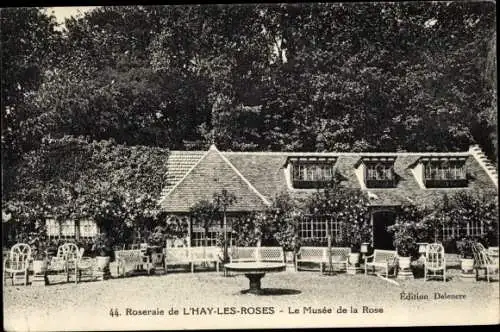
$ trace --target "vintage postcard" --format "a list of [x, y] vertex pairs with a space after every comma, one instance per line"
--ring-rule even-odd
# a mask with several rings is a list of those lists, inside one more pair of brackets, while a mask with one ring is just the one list
[[493, 1], [453, 2], [252, 4], [88, 7], [1, 8], [1, 28], [3, 321], [5, 331], [79, 331], [479, 325], [500, 324], [499, 291], [496, 6]]

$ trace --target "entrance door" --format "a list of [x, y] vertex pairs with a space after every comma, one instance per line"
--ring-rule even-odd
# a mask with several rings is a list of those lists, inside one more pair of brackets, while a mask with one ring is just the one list
[[393, 239], [392, 234], [387, 231], [387, 227], [393, 225], [395, 222], [395, 213], [390, 211], [380, 211], [373, 213], [373, 232], [374, 248], [379, 249], [394, 250]]

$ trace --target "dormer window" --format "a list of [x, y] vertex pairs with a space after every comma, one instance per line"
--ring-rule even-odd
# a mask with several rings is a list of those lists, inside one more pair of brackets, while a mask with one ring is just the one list
[[390, 163], [379, 163], [373, 164], [369, 163], [371, 164], [367, 164], [366, 171], [367, 171], [366, 176], [366, 184], [367, 188], [389, 188], [394, 187], [395, 183], [395, 178], [393, 165]]
[[423, 163], [423, 179], [427, 188], [437, 188], [460, 187], [467, 187], [467, 178], [465, 165], [466, 157], [458, 158], [448, 158], [442, 157], [440, 158], [421, 158], [421, 162]]
[[335, 179], [335, 164], [336, 158], [316, 157], [292, 157], [287, 160], [291, 165], [291, 178], [293, 187], [299, 189], [324, 188]]
[[363, 170], [361, 174], [363, 174], [365, 184], [367, 188], [392, 188], [396, 186], [396, 176], [394, 171], [394, 167], [395, 157], [387, 157], [371, 156], [369, 157], [362, 157], [359, 164]]

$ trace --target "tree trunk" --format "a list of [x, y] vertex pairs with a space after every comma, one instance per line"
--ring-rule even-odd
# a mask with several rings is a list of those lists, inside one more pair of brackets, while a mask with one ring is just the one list
[[80, 221], [81, 220], [77, 219], [75, 221], [75, 238], [78, 242], [80, 239]]
[[224, 229], [223, 228], [224, 234], [224, 244], [223, 242], [224, 248], [224, 254], [223, 252], [224, 258], [224, 263], [227, 263], [228, 259], [227, 244], [227, 223], [226, 212], [224, 209], [223, 213], [223, 217]]

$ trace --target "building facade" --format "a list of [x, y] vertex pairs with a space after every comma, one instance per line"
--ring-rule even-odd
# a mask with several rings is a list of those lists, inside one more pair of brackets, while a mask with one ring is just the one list
[[[459, 192], [472, 192], [497, 196], [498, 179], [495, 167], [489, 162], [478, 146], [472, 146], [468, 151], [440, 153], [429, 152], [415, 153], [404, 152], [370, 153], [300, 152], [222, 152], [212, 145], [208, 151], [171, 151], [167, 161], [169, 170], [159, 204], [166, 213], [188, 219], [189, 229], [186, 245], [199, 246], [206, 242], [215, 246], [217, 233], [221, 231], [221, 226], [214, 226], [207, 232], [198, 225], [190, 223], [188, 215], [192, 206], [203, 200], [211, 201], [213, 194], [225, 189], [236, 196], [236, 201], [227, 208], [228, 220], [250, 212], [261, 211], [270, 205], [273, 198], [282, 193], [288, 193], [291, 198], [303, 199], [325, 186], [337, 175], [340, 179], [340, 187], [359, 189], [367, 194], [369, 199], [370, 219], [373, 247], [383, 249], [392, 249], [392, 235], [385, 229], [395, 222], [398, 208], [404, 204], [430, 206], [444, 195]], [[326, 222], [334, 237], [340, 230], [335, 219], [328, 216], [305, 218], [299, 225], [299, 236], [303, 239], [326, 239]], [[484, 231], [482, 223], [468, 225], [462, 229], [443, 229], [441, 234], [444, 239], [458, 232], [462, 235], [481, 236]]]

